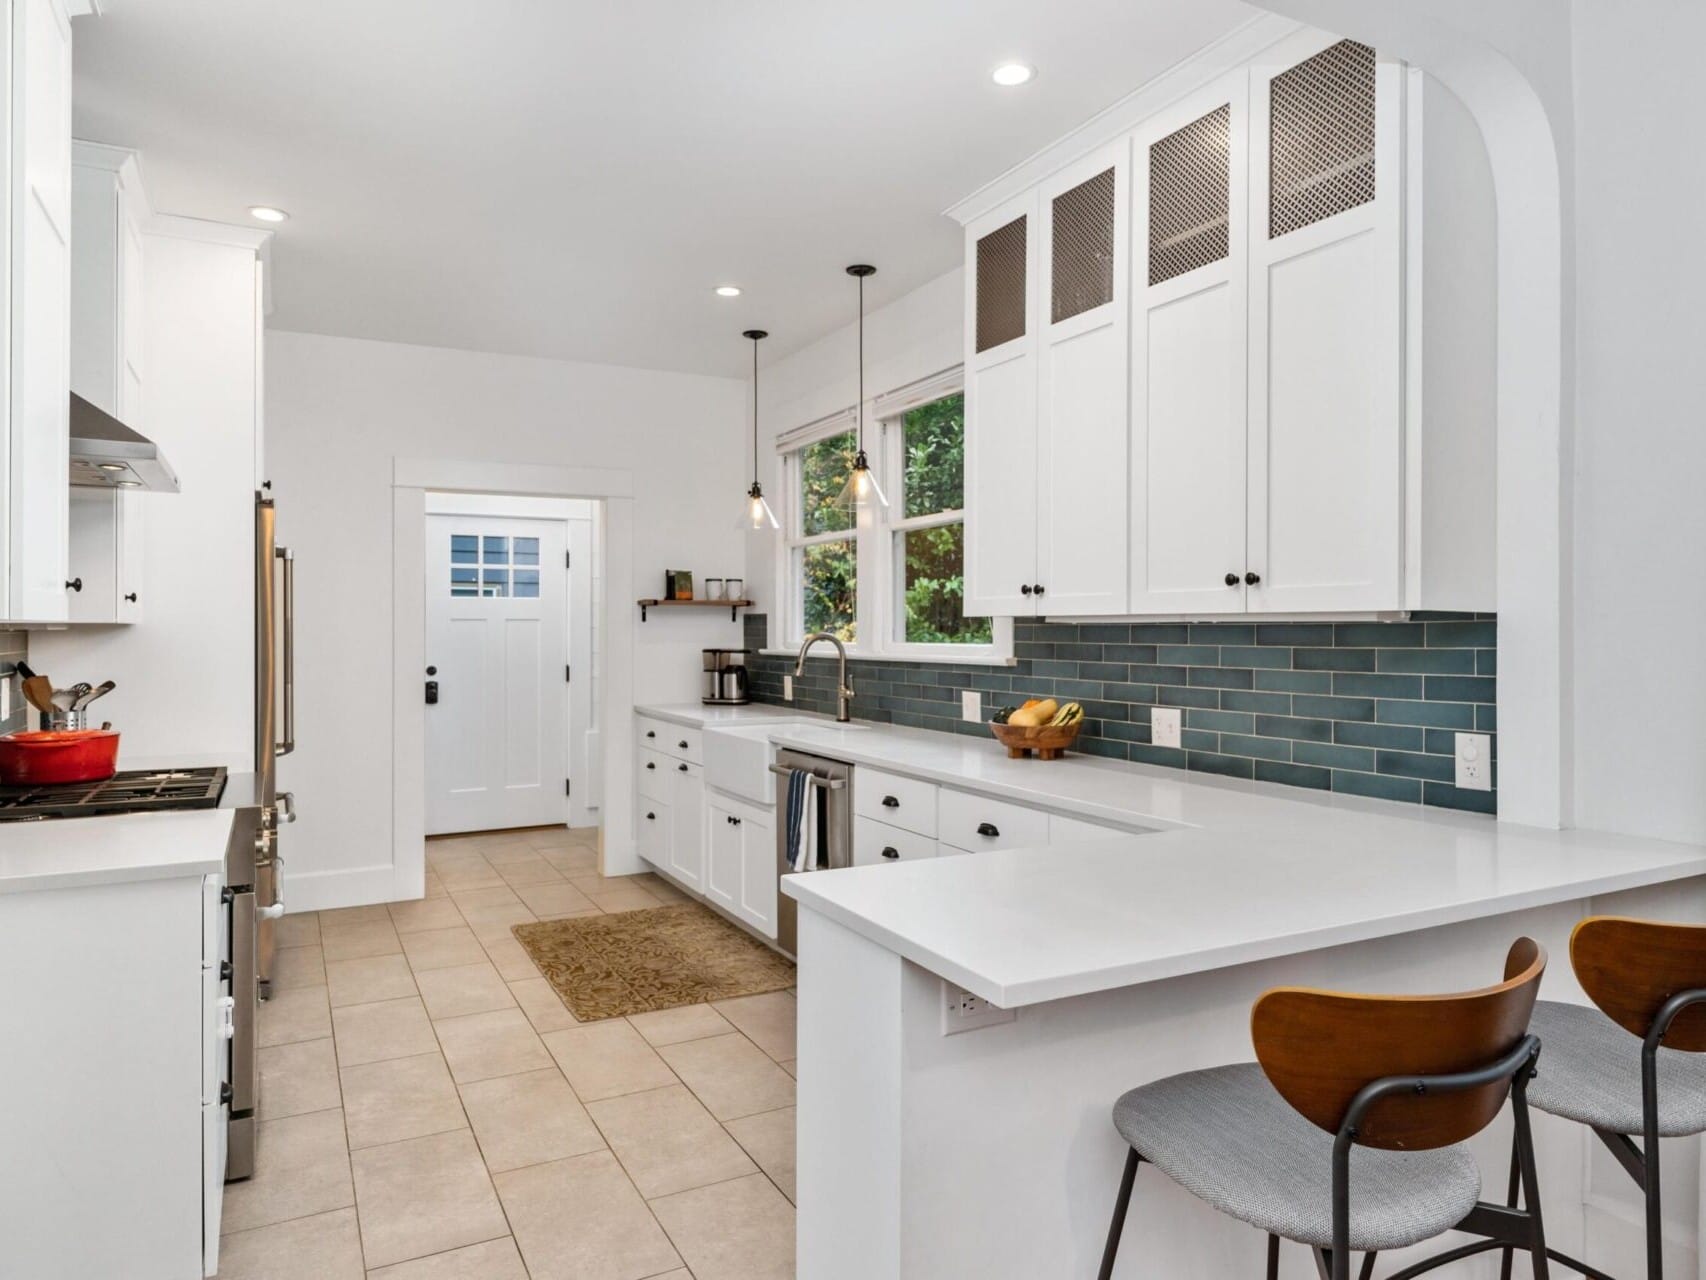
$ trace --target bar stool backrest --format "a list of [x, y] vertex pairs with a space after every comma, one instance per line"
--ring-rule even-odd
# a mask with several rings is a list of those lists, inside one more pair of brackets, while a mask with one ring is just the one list
[[[1253, 1007], [1252, 1032], [1257, 1057], [1270, 1081], [1289, 1104], [1321, 1129], [1337, 1134], [1354, 1098], [1364, 1086], [1387, 1077], [1448, 1075], [1487, 1067], [1514, 1050], [1525, 1035], [1548, 957], [1532, 939], [1519, 938], [1509, 950], [1502, 984], [1464, 993], [1427, 996], [1363, 995], [1304, 988], [1278, 988], [1265, 993]], [[1357, 1143], [1388, 1149], [1426, 1150], [1454, 1144], [1479, 1133], [1498, 1113], [1509, 1090], [1509, 1079], [1438, 1095], [1403, 1092], [1377, 1101], [1358, 1124]]]
[[[1574, 972], [1590, 999], [1611, 1019], [1637, 1037], [1645, 1037], [1664, 1003], [1672, 996], [1686, 990], [1706, 988], [1706, 926], [1601, 916], [1580, 920], [1571, 935], [1570, 952]], [[1706, 1005], [1698, 1004], [1683, 1008], [1665, 1033], [1663, 1043], [1666, 1048], [1697, 1052], [1706, 1051]]]

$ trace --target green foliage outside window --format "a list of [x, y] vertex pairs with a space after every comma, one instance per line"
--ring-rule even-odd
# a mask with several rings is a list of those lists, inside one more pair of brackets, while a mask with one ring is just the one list
[[[801, 550], [803, 621], [806, 633], [826, 630], [849, 644], [856, 640], [857, 563], [855, 539], [850, 538], [806, 546]], [[801, 531], [805, 536], [855, 529], [856, 515], [851, 509], [836, 504], [849, 476], [857, 450], [855, 433], [849, 432], [808, 445], [800, 454], [801, 500]]]
[[[908, 643], [989, 644], [993, 639], [991, 619], [964, 616], [964, 524], [910, 530], [903, 533], [905, 639]], [[964, 396], [958, 393], [907, 412], [902, 422], [904, 451], [903, 508], [907, 518], [963, 508], [965, 456]]]

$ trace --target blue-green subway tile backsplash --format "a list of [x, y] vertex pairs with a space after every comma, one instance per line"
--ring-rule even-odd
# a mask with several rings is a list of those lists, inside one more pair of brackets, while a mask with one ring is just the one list
[[[1077, 623], [1028, 618], [1015, 622], [1016, 666], [999, 667], [860, 660], [851, 669], [856, 719], [987, 737], [987, 727], [960, 719], [960, 692], [978, 690], [986, 719], [997, 708], [1034, 696], [1079, 701], [1087, 716], [1075, 750], [1092, 755], [1337, 792], [1490, 813], [1496, 812], [1496, 763], [1493, 792], [1462, 791], [1453, 786], [1455, 731], [1496, 732], [1496, 618], [1485, 614], [1415, 614], [1403, 622]], [[748, 614], [745, 635], [755, 701], [779, 704], [793, 659], [759, 654], [767, 641], [767, 618]], [[833, 658], [814, 655], [794, 687], [794, 706], [832, 714], [835, 705]], [[1149, 712], [1156, 704], [1184, 709], [1182, 748], [1158, 748], [1150, 742]]]

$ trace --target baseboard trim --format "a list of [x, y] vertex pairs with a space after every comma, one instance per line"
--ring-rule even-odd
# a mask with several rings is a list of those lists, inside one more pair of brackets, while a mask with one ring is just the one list
[[291, 872], [287, 860], [283, 886], [283, 895], [288, 914], [390, 902], [420, 896], [420, 889], [406, 893], [399, 884], [399, 869], [389, 864], [375, 866], [324, 871]]

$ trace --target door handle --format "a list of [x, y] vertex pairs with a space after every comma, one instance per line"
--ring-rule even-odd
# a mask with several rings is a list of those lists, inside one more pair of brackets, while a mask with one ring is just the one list
[[981, 822], [976, 829], [978, 835], [990, 838], [999, 837], [1000, 833], [997, 827], [993, 824], [989, 822]]
[[275, 546], [275, 557], [282, 562], [282, 580], [283, 592], [282, 615], [283, 629], [282, 648], [283, 718], [283, 740], [275, 745], [275, 756], [289, 755], [295, 750], [294, 663], [294, 562], [292, 551], [286, 546]]

